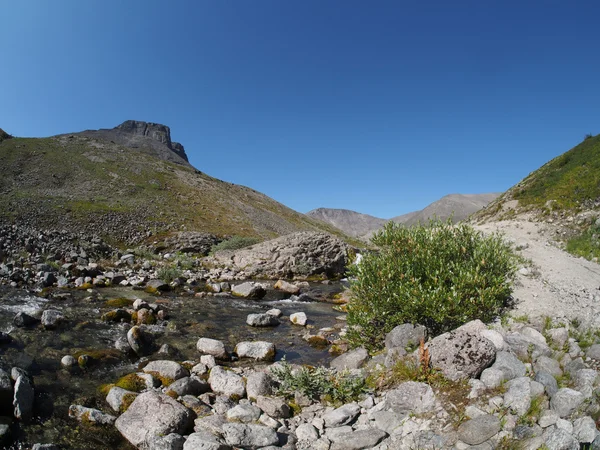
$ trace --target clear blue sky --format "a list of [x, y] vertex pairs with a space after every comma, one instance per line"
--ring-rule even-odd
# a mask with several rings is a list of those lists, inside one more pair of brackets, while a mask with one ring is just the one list
[[168, 1], [136, 0], [21, 0], [2, 2], [0, 34], [0, 127], [17, 136], [45, 136], [88, 129], [110, 128], [130, 118], [170, 125], [173, 139], [184, 144], [192, 165], [215, 177], [254, 188], [303, 213], [319, 206], [350, 209], [386, 218], [421, 208], [446, 194], [503, 191], [552, 158], [580, 142], [586, 133], [600, 133], [600, 1], [444, 1], [253, 0]]

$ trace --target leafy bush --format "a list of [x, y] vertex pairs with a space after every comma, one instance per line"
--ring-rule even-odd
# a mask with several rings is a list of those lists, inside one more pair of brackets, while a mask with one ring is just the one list
[[498, 234], [486, 236], [465, 224], [453, 225], [449, 222], [433, 221], [427, 226], [419, 225], [409, 229], [390, 222], [372, 238], [372, 242], [380, 248], [379, 252], [366, 254], [360, 264], [349, 268], [352, 276], [351, 287], [352, 298], [348, 306], [349, 341], [354, 345], [363, 345], [372, 350], [381, 346], [386, 334], [396, 326], [405, 323], [421, 324], [427, 327], [431, 333], [438, 334], [455, 328], [472, 319], [491, 320], [500, 313], [511, 293], [511, 283], [516, 267], [516, 256]]
[[157, 272], [158, 278], [168, 283], [172, 282], [174, 280], [182, 275], [182, 273], [180, 269], [176, 267], [168, 266], [162, 266]]
[[353, 376], [346, 372], [339, 373], [334, 370], [321, 367], [302, 367], [296, 370], [283, 360], [280, 365], [271, 368], [271, 374], [280, 384], [276, 394], [292, 399], [298, 393], [315, 400], [321, 400], [336, 404], [341, 404], [356, 400], [363, 394], [368, 392], [365, 381], [362, 377]]
[[213, 254], [221, 250], [236, 250], [250, 246], [260, 242], [258, 238], [238, 236], [234, 236], [217, 244], [212, 246], [211, 251]]

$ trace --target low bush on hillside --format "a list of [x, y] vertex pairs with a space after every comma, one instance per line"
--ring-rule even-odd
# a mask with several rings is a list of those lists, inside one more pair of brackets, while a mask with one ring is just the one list
[[588, 259], [600, 258], [600, 226], [594, 223], [580, 233], [572, 237], [567, 241], [566, 250], [570, 253], [577, 256], [581, 256]]
[[213, 254], [221, 250], [236, 250], [250, 246], [256, 244], [261, 241], [257, 238], [238, 236], [234, 236], [217, 244], [212, 246], [211, 251]]
[[517, 260], [509, 245], [497, 234], [486, 236], [465, 224], [453, 225], [449, 222], [433, 221], [427, 226], [420, 225], [406, 228], [390, 222], [372, 238], [372, 242], [379, 248], [379, 252], [366, 254], [360, 264], [350, 268], [352, 298], [348, 306], [349, 341], [356, 346], [362, 345], [371, 350], [381, 347], [386, 334], [396, 326], [404, 323], [423, 324], [434, 334], [439, 334], [453, 329], [471, 320], [478, 319], [489, 322], [499, 314], [509, 298]]

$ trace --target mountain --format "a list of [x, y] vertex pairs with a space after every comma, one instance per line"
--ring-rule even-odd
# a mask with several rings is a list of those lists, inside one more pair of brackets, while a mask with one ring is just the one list
[[500, 195], [499, 193], [486, 193], [482, 194], [449, 194], [434, 202], [421, 210], [392, 218], [392, 221], [410, 226], [419, 223], [426, 223], [435, 217], [442, 220], [452, 218], [453, 222], [458, 222], [463, 220], [484, 207]]
[[420, 211], [415, 211], [389, 219], [384, 219], [348, 210], [342, 209], [319, 208], [306, 213], [311, 217], [338, 228], [348, 235], [356, 237], [368, 237], [375, 231], [383, 227], [389, 220], [409, 226], [419, 223], [426, 223], [435, 217], [445, 220], [451, 217], [454, 222], [463, 220], [485, 206], [500, 194], [494, 193], [486, 194], [450, 194], [432, 203]]
[[44, 138], [16, 138], [0, 140], [0, 222], [49, 229], [75, 230], [100, 235], [115, 243], [133, 243], [154, 236], [182, 230], [207, 232], [219, 235], [237, 235], [270, 238], [297, 231], [318, 230], [341, 235], [338, 230], [297, 212], [252, 189], [216, 179], [197, 170], [190, 165], [182, 145], [172, 141], [169, 128], [163, 125], [136, 121], [127, 121], [112, 129], [90, 130]]
[[318, 208], [307, 213], [306, 215], [331, 225], [343, 231], [347, 234], [351, 236], [357, 237], [365, 235], [374, 230], [382, 227], [388, 220], [344, 209]]

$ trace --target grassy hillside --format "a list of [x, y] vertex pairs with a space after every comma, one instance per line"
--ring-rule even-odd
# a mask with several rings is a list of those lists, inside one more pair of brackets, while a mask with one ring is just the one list
[[74, 135], [45, 138], [14, 138], [0, 142], [0, 220], [49, 227], [74, 228], [103, 235], [115, 242], [125, 242], [135, 240], [144, 235], [184, 230], [204, 231], [220, 235], [256, 236], [264, 239], [300, 230], [323, 230], [340, 235], [339, 231], [294, 211], [266, 196], [249, 188], [218, 180], [189, 167], [155, 158], [140, 150], [128, 148], [109, 141]]
[[593, 206], [593, 202], [600, 200], [600, 135], [587, 138], [581, 143], [572, 149], [552, 160], [527, 177], [514, 189], [513, 198], [519, 200], [519, 204], [523, 207], [544, 207], [548, 201], [552, 200], [552, 208], [569, 210], [585, 208]]

